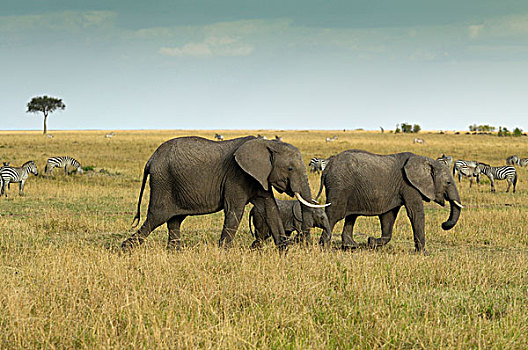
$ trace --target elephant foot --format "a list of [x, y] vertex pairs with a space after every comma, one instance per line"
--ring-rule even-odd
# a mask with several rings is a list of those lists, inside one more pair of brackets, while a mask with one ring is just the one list
[[359, 246], [355, 241], [354, 244], [346, 244], [348, 245], [342, 244], [341, 249], [344, 251], [353, 251], [360, 247]]
[[420, 249], [416, 249], [415, 252], [418, 254], [420, 254], [424, 256], [428, 256], [431, 254], [424, 248]]
[[125, 250], [129, 250], [133, 248], [138, 246], [143, 243], [144, 239], [136, 236], [132, 236], [124, 241], [121, 246], [122, 249]]
[[262, 241], [260, 240], [256, 240], [251, 244], [250, 249], [253, 250], [261, 249], [262, 247]]
[[369, 237], [367, 243], [368, 247], [374, 249], [382, 246], [389, 242], [388, 241], [388, 240], [383, 238], [379, 238]]

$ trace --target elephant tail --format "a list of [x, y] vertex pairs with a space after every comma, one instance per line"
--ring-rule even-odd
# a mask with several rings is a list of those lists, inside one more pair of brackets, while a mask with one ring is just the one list
[[145, 166], [144, 169], [142, 183], [139, 197], [136, 214], [132, 223], [132, 227], [134, 228], [135, 227], [139, 224], [140, 218], [141, 203], [144, 190], [148, 175], [149, 175], [150, 171], [151, 158], [149, 160]]
[[320, 186], [317, 196], [315, 198], [316, 201], [318, 201], [318, 199], [322, 192], [323, 188], [324, 181], [325, 177], [325, 173], [324, 170], [322, 176], [321, 174]]

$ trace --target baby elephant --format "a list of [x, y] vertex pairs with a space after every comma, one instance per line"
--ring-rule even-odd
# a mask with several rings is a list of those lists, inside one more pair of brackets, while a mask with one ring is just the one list
[[[301, 234], [302, 218], [301, 205], [299, 201], [295, 200], [276, 200], [282, 223], [286, 234], [289, 238], [294, 230], [295, 231]], [[250, 247], [253, 249], [261, 248], [263, 242], [268, 238], [271, 237], [271, 233], [266, 223], [264, 209], [256, 206], [254, 206], [249, 213], [249, 226], [251, 233], [255, 236], [255, 240]], [[323, 229], [326, 233], [329, 229], [329, 222], [324, 209], [316, 208], [312, 210], [313, 227], [317, 227]], [[252, 228], [252, 222], [255, 229], [253, 232]]]

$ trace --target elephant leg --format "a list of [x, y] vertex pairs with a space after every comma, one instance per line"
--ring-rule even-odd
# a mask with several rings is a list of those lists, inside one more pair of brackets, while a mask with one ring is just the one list
[[287, 247], [288, 243], [288, 239], [286, 236], [283, 224], [281, 218], [280, 214], [279, 209], [274, 198], [271, 194], [266, 192], [266, 194], [260, 198], [260, 202], [264, 209], [264, 217], [275, 243], [277, 247], [281, 250]]
[[358, 247], [358, 245], [355, 241], [353, 237], [353, 228], [355, 224], [357, 217], [357, 215], [349, 215], [347, 216], [346, 216], [344, 225], [342, 233], [342, 249], [345, 250], [354, 249]]
[[391, 240], [392, 236], [393, 229], [394, 223], [401, 207], [398, 207], [385, 213], [379, 216], [382, 233], [382, 236], [379, 238], [369, 237], [368, 242], [369, 247], [373, 248], [385, 245]]
[[331, 237], [333, 229], [337, 222], [345, 217], [346, 209], [346, 202], [340, 201], [336, 198], [336, 199], [332, 198], [328, 198], [327, 202], [333, 204], [328, 207], [327, 206], [325, 211], [327, 215], [329, 223], [329, 227], [330, 231], [325, 233], [324, 229], [320, 239], [320, 245], [329, 247], [331, 243]]
[[179, 250], [181, 247], [180, 228], [181, 224], [186, 217], [187, 216], [175, 216], [167, 221], [168, 235], [168, 241], [167, 248], [170, 250], [175, 250], [173, 249]]
[[138, 231], [122, 243], [122, 248], [128, 249], [143, 243], [146, 238], [152, 231], [167, 221], [162, 219], [158, 216], [154, 215], [148, 215], [145, 221]]
[[232, 241], [237, 230], [244, 212], [244, 206], [240, 207], [231, 208], [228, 206], [224, 211], [224, 223], [221, 235], [219, 242], [219, 246], [227, 248], [232, 246]]
[[414, 200], [407, 201], [405, 205], [407, 212], [408, 216], [410, 220], [413, 232], [415, 247], [416, 252], [423, 252], [424, 254], [428, 254], [425, 248], [425, 217], [423, 204], [422, 199], [417, 197], [412, 199]]

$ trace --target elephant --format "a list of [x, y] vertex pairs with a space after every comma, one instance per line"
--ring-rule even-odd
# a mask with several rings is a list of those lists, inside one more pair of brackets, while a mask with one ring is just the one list
[[[294, 230], [298, 233], [302, 233], [302, 211], [300, 202], [293, 200], [276, 200], [279, 211], [279, 214], [286, 234], [289, 238]], [[264, 209], [256, 206], [254, 206], [249, 213], [249, 227], [251, 232], [255, 239], [251, 246], [252, 249], [260, 248], [263, 242], [271, 236], [270, 231], [266, 223], [266, 218]], [[312, 210], [312, 228], [317, 227], [329, 232], [329, 224], [327, 216], [325, 212], [322, 208], [317, 208]], [[255, 229], [256, 230], [252, 231], [252, 221]]]
[[445, 199], [450, 202], [450, 217], [442, 225], [443, 230], [449, 230], [455, 226], [459, 218], [462, 207], [457, 188], [448, 166], [441, 162], [408, 152], [386, 155], [380, 155], [361, 150], [346, 150], [330, 158], [321, 178], [321, 183], [317, 199], [325, 186], [327, 202], [331, 202], [332, 206], [325, 208], [331, 229], [328, 234], [323, 233], [319, 242], [324, 246], [330, 244], [332, 230], [338, 221], [345, 218], [342, 236], [342, 249], [353, 249], [359, 247], [353, 238], [353, 227], [358, 216], [379, 216], [382, 234], [380, 238], [368, 237], [368, 246], [373, 248], [387, 244], [391, 240], [394, 223], [401, 206], [405, 207], [412, 226], [416, 251], [428, 254], [425, 248], [425, 219], [423, 201], [433, 201], [445, 207]]
[[310, 240], [310, 228], [312, 224], [312, 210], [322, 206], [311, 203], [311, 192], [305, 167], [299, 150], [291, 144], [273, 140], [264, 140], [251, 136], [221, 141], [214, 141], [199, 137], [190, 136], [171, 139], [160, 145], [147, 162], [144, 168], [136, 215], [132, 224], [135, 228], [140, 220], [141, 201], [147, 178], [150, 174], [150, 197], [146, 219], [138, 231], [122, 243], [122, 247], [126, 249], [142, 243], [155, 228], [167, 222], [168, 234], [168, 248], [172, 249], [181, 247], [180, 227], [183, 220], [188, 216], [208, 214], [224, 210], [224, 222], [219, 245], [225, 247], [231, 246], [247, 203], [251, 202], [264, 210], [267, 224], [270, 228], [276, 245], [282, 251], [288, 243], [272, 189], [296, 198], [303, 203], [302, 211], [303, 223], [303, 238]]

